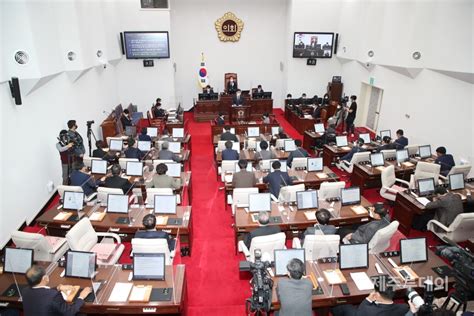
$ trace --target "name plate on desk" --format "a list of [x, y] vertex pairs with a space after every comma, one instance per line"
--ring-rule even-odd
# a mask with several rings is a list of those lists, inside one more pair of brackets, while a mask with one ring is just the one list
[[181, 218], [168, 218], [167, 225], [170, 226], [181, 226], [183, 222], [183, 219]]

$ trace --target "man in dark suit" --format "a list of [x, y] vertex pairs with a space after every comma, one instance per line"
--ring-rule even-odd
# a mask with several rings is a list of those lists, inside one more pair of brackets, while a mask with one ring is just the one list
[[97, 184], [92, 176], [87, 173], [87, 167], [81, 161], [77, 161], [73, 163], [73, 171], [70, 176], [70, 184], [73, 186], [81, 186], [86, 197], [89, 196], [96, 191]]
[[434, 200], [425, 205], [425, 209], [435, 210], [434, 215], [434, 219], [438, 221], [447, 227], [452, 223], [457, 216], [464, 211], [463, 202], [459, 194], [449, 192], [443, 187], [438, 187], [434, 190], [438, 197]]
[[[374, 220], [366, 224], [359, 226], [355, 231], [344, 236], [344, 238], [353, 244], [364, 243], [369, 243], [370, 241], [377, 231], [389, 225], [390, 223], [390, 218], [387, 211], [382, 203], [376, 203], [374, 206], [375, 210], [374, 211]], [[340, 231], [341, 239], [343, 233], [347, 232], [347, 230]]]
[[70, 286], [58, 285], [56, 289], [52, 289], [48, 286], [49, 282], [49, 278], [46, 274], [45, 269], [40, 266], [34, 265], [26, 271], [26, 277], [29, 287], [26, 287], [22, 292], [22, 302], [25, 316], [71, 316], [76, 315], [84, 304], [84, 300], [92, 291], [90, 287], [85, 287], [81, 292], [76, 300], [72, 304], [68, 304], [62, 297], [61, 292], [66, 292], [70, 290]]
[[134, 147], [135, 143], [135, 141], [131, 136], [128, 140], [128, 147], [124, 152], [126, 158], [135, 158], [141, 160], [145, 154], [141, 150], [136, 147]]
[[260, 84], [257, 86], [256, 93], [263, 93], [264, 91], [262, 88], [262, 86]]
[[435, 163], [440, 165], [441, 166], [440, 170], [440, 174], [444, 176], [448, 176], [447, 175], [453, 166], [455, 166], [455, 163], [452, 155], [445, 152], [447, 152], [445, 147], [441, 146], [436, 149], [437, 159], [436, 157]]
[[309, 155], [307, 151], [303, 148], [301, 147], [302, 145], [302, 141], [299, 139], [297, 139], [294, 141], [297, 149], [291, 152], [290, 153], [287, 159], [287, 166], [290, 167], [291, 167], [293, 159], [299, 157], [309, 157]]
[[266, 212], [260, 212], [258, 218], [258, 220], [260, 227], [245, 235], [244, 238], [244, 244], [248, 247], [246, 248], [250, 248], [251, 242], [251, 241], [254, 237], [271, 235], [273, 234], [280, 233], [281, 231], [280, 227], [278, 225], [272, 226], [266, 226], [269, 224], [270, 218], [269, 214]]
[[406, 146], [408, 145], [408, 138], [404, 137], [404, 132], [402, 129], [398, 129], [396, 132], [397, 138], [394, 142], [397, 148], [395, 149], [402, 149]]
[[231, 130], [229, 126], [225, 126], [224, 128], [225, 132], [221, 134], [220, 140], [223, 141], [232, 141], [237, 142], [239, 141], [236, 135], [230, 132]]
[[221, 154], [222, 156], [222, 160], [239, 160], [239, 154], [236, 150], [232, 149], [232, 147], [233, 143], [230, 141], [226, 141], [225, 145], [226, 149], [223, 150]]
[[281, 187], [283, 186], [290, 185], [292, 184], [292, 180], [289, 176], [287, 172], [284, 172], [280, 171], [281, 165], [282, 164], [278, 161], [274, 161], [272, 164], [273, 171], [263, 178], [263, 182], [269, 184], [269, 190], [271, 194], [278, 198], [280, 191]]
[[138, 136], [138, 140], [141, 141], [149, 141], [151, 142], [152, 140], [150, 136], [148, 135], [147, 134], [147, 128], [145, 127], [143, 127], [140, 134]]
[[225, 118], [224, 113], [220, 112], [217, 118], [216, 119], [216, 125], [223, 126], [221, 125], [225, 125]]
[[354, 154], [360, 152], [364, 152], [365, 150], [365, 149], [361, 147], [364, 145], [364, 140], [361, 138], [359, 138], [356, 143], [347, 154], [340, 158], [340, 162], [338, 163], [344, 163], [342, 162], [350, 163], [351, 160]]
[[316, 210], [316, 215], [317, 223], [313, 226], [315, 227], [309, 227], [305, 230], [304, 234], [305, 238], [308, 235], [314, 235], [318, 233], [320, 233], [324, 235], [331, 235], [336, 234], [338, 230], [334, 225], [330, 225], [329, 222], [331, 216], [330, 212], [326, 209], [322, 208], [317, 211]]
[[[156, 104], [154, 108], [153, 107], [153, 112], [154, 118], [164, 118], [166, 116], [166, 112], [165, 110], [161, 108], [161, 100], [162, 99], [157, 99], [157, 103]], [[160, 102], [158, 102], [158, 100], [160, 100]]]
[[241, 93], [241, 91], [239, 88], [236, 93], [233, 97], [232, 105], [235, 106], [243, 106], [244, 104], [244, 99]]
[[180, 156], [170, 150], [169, 149], [169, 143], [168, 141], [164, 141], [161, 145], [161, 150], [159, 151], [158, 158], [161, 160], [172, 160], [176, 162], [181, 162], [181, 160], [182, 160]]
[[376, 150], [376, 152], [379, 152], [383, 150], [389, 150], [396, 149], [396, 145], [395, 143], [391, 143], [391, 138], [388, 136], [384, 136], [382, 140], [382, 145], [378, 146]]
[[253, 187], [257, 184], [257, 180], [253, 172], [250, 172], [246, 170], [248, 164], [247, 160], [242, 159], [238, 161], [238, 165], [241, 171], [234, 173], [232, 181], [232, 184], [234, 188], [246, 188]]
[[125, 131], [127, 126], [132, 126], [132, 121], [130, 117], [130, 114], [128, 109], [125, 109], [122, 114], [121, 117], [121, 121], [123, 129]]
[[233, 94], [237, 91], [238, 87], [237, 86], [237, 82], [233, 80], [235, 79], [232, 77], [230, 77], [228, 82], [227, 85], [227, 93], [232, 94]]
[[156, 218], [154, 214], [148, 214], [144, 216], [142, 222], [145, 230], [140, 230], [135, 233], [135, 238], [162, 238], [167, 240], [168, 246], [170, 251], [173, 251], [175, 247], [175, 240], [167, 233], [163, 231], [156, 231]]
[[106, 177], [104, 184], [105, 187], [112, 188], [117, 188], [121, 189], [124, 193], [128, 192], [132, 185], [128, 180], [123, 178], [120, 176], [121, 170], [121, 169], [120, 165], [116, 164], [111, 167], [112, 176], [108, 177]]
[[203, 89], [203, 93], [207, 94], [214, 93], [213, 88], [209, 85], [208, 85], [204, 88]]

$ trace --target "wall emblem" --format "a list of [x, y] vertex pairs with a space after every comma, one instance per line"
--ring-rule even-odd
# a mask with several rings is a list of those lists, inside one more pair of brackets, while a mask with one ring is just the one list
[[220, 40], [226, 42], [228, 41], [235, 42], [239, 41], [241, 33], [243, 29], [244, 23], [231, 12], [227, 12], [220, 18], [215, 22], [215, 27], [217, 31]]

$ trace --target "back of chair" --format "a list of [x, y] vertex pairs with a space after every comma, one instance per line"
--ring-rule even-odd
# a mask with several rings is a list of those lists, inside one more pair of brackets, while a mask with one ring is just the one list
[[171, 265], [172, 262], [169, 249], [167, 240], [163, 238], [132, 238], [131, 242], [132, 248], [133, 253], [164, 253], [166, 260], [166, 265]]
[[417, 144], [411, 144], [413, 145], [408, 145], [403, 148], [406, 149], [407, 149], [408, 153], [410, 156], [415, 155], [417, 154], [419, 147], [419, 145]]
[[395, 184], [396, 180], [395, 170], [394, 165], [389, 165], [383, 169], [381, 173], [381, 177], [382, 187], [386, 187], [389, 188], [393, 186]]
[[16, 247], [21, 248], [28, 248], [34, 250], [34, 261], [48, 261], [49, 253], [51, 250], [51, 246], [43, 235], [36, 233], [31, 233], [20, 231], [16, 231], [12, 233], [11, 237]]
[[390, 245], [390, 241], [393, 235], [397, 230], [399, 225], [399, 221], [393, 221], [387, 226], [383, 228], [378, 230], [372, 238], [369, 243], [369, 252], [372, 254], [376, 254], [385, 251]]
[[258, 193], [259, 189], [256, 187], [253, 187], [249, 188], [235, 188], [233, 191], [232, 199], [233, 201], [233, 205], [239, 206], [240, 205], [244, 205], [248, 206], [249, 202], [249, 194], [254, 193]]
[[420, 179], [430, 178], [434, 178], [435, 183], [437, 185], [440, 172], [440, 167], [442, 167], [438, 164], [430, 163], [421, 161], [417, 163], [414, 175], [414, 178], [415, 182]]
[[448, 175], [453, 174], [462, 173], [464, 174], [464, 178], [467, 178], [471, 170], [471, 165], [469, 164], [465, 164], [463, 165], [457, 165], [452, 167], [448, 174]]
[[320, 113], [320, 118], [319, 118], [322, 123], [326, 123], [327, 119], [327, 111], [326, 109], [322, 109]]
[[98, 241], [98, 237], [88, 217], [84, 217], [78, 222], [67, 232], [66, 237], [67, 242], [71, 250], [80, 251], [89, 251], [96, 245]]
[[450, 232], [447, 235], [448, 238], [455, 242], [459, 242], [468, 240], [474, 237], [474, 213], [462, 213], [458, 214], [454, 221], [453, 221], [449, 227]]
[[363, 151], [365, 152], [360, 152], [354, 153], [354, 154], [350, 162], [352, 165], [356, 164], [360, 162], [369, 161], [370, 159], [370, 152], [368, 151]]
[[62, 199], [65, 191], [79, 192], [83, 192], [83, 190], [81, 186], [76, 186], [62, 185], [58, 185], [57, 190], [58, 188], [58, 193], [61, 199]]
[[271, 168], [271, 164], [273, 160], [269, 159], [264, 159], [259, 162], [260, 168], [262, 170], [270, 170]]
[[217, 149], [218, 151], [222, 151], [226, 149], [225, 144], [228, 141], [224, 140], [219, 140], [218, 142]]
[[119, 158], [119, 164], [122, 169], [125, 170], [127, 165], [127, 162], [137, 162], [140, 160], [137, 158]]
[[123, 190], [121, 189], [116, 188], [98, 187], [97, 190], [97, 201], [101, 203], [101, 205], [107, 205], [108, 199], [108, 194], [123, 194]]
[[91, 168], [92, 166], [92, 160], [101, 160], [101, 158], [85, 156], [84, 158], [83, 156], [83, 162], [86, 167]]
[[336, 257], [339, 251], [340, 237], [339, 235], [306, 235], [303, 246], [305, 250], [305, 260], [313, 261], [321, 258]]
[[302, 168], [306, 169], [307, 165], [308, 158], [304, 157], [297, 157], [293, 159], [291, 166], [292, 169], [297, 169], [295, 168], [302, 169]]
[[270, 235], [254, 237], [252, 239], [249, 251], [250, 253], [250, 260], [248, 261], [254, 262], [254, 255], [255, 249], [261, 249], [262, 257], [264, 256], [271, 259], [271, 261], [274, 261], [274, 250], [285, 249], [285, 245], [286, 237], [285, 233], [281, 232], [279, 233]]
[[[116, 140], [120, 141], [125, 140], [121, 137], [108, 137], [106, 138], [107, 146], [110, 147], [110, 141], [112, 140]], [[120, 126], [122, 125], [120, 124], [119, 124]]]
[[154, 196], [157, 195], [173, 195], [173, 189], [169, 188], [147, 188], [146, 191], [146, 196], [147, 194], [146, 200], [146, 204], [149, 205], [154, 205]]
[[154, 160], [153, 161], [153, 170], [156, 170], [156, 166], [161, 163], [172, 163], [175, 161], [168, 159], [156, 159]]
[[381, 150], [380, 152], [384, 154], [383, 155], [384, 159], [391, 159], [396, 158], [396, 150], [394, 149], [389, 149], [385, 150]]
[[251, 149], [256, 150], [257, 148], [257, 141], [254, 139], [251, 138], [247, 140], [247, 149]]
[[341, 193], [341, 188], [342, 190], [345, 186], [347, 184], [343, 181], [338, 181], [340, 182], [325, 182], [321, 183], [320, 188], [318, 192], [318, 198], [321, 199], [340, 197]]
[[281, 187], [280, 192], [278, 198], [280, 202], [296, 202], [296, 192], [301, 191], [305, 191], [305, 185], [303, 184], [299, 184], [295, 185], [285, 186]]
[[227, 89], [227, 85], [231, 77], [235, 78], [234, 79], [234, 81], [238, 86], [237, 74], [235, 73], [225, 73], [224, 76], [224, 85], [225, 89]]
[[285, 140], [291, 140], [290, 138], [284, 139], [283, 138], [281, 139], [277, 139], [275, 145], [276, 148], [284, 148], [284, 146]]

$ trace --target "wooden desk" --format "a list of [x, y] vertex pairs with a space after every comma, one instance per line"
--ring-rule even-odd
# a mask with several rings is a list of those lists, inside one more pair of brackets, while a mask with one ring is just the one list
[[305, 134], [303, 133], [307, 130], [314, 130], [314, 125], [317, 121], [312, 118], [307, 118], [301, 117], [294, 111], [289, 109], [289, 107], [285, 107], [285, 116], [287, 120], [300, 134]]
[[[249, 127], [259, 127], [260, 131], [260, 134], [272, 134], [272, 127], [280, 127], [278, 121], [274, 120], [269, 124], [264, 124], [260, 122], [254, 121], [256, 122], [241, 123], [243, 124], [237, 123], [224, 125], [234, 129], [235, 129], [235, 135], [246, 135], [247, 131]], [[223, 133], [224, 126], [222, 125], [216, 125], [213, 121], [211, 124], [211, 137], [213, 138]]]
[[[342, 147], [340, 148], [335, 145], [331, 145], [325, 144], [323, 148], [323, 164], [326, 166], [330, 166], [336, 159], [341, 157], [347, 154], [351, 149], [353, 147], [353, 143], [349, 142], [347, 147], [346, 148]], [[366, 144], [363, 148], [367, 151], [372, 151], [376, 149], [378, 147], [374, 144]]]
[[[228, 120], [230, 115], [232, 103], [232, 95], [220, 95], [219, 100], [197, 100], [194, 106], [194, 117], [195, 121], [200, 122], [212, 120], [216, 118], [219, 113], [224, 113], [226, 121]], [[251, 99], [247, 97], [244, 97], [246, 105], [250, 106], [250, 120], [259, 120], [264, 113], [272, 113], [273, 107], [273, 99]]]
[[[351, 184], [354, 186], [359, 186], [362, 190], [366, 188], [379, 188], [382, 186], [381, 181], [381, 176], [382, 170], [378, 168], [369, 165], [365, 165], [355, 164], [351, 176]], [[412, 173], [413, 175], [416, 165], [407, 166], [402, 164], [399, 167], [396, 161], [385, 161], [385, 167], [392, 165], [395, 167], [395, 174], [397, 178], [404, 180], [409, 181]]]
[[310, 131], [306, 130], [303, 135], [303, 148], [307, 150], [309, 152], [313, 152], [315, 151], [311, 148], [315, 146], [317, 140], [321, 138], [322, 136], [322, 134], [317, 133], [313, 131]]
[[[186, 278], [185, 267], [182, 263], [174, 266], [166, 266], [164, 281], [149, 281], [145, 280], [133, 281], [127, 281], [131, 271], [122, 270], [120, 265], [104, 266], [100, 266], [94, 281], [107, 281], [99, 291], [95, 302], [86, 302], [80, 310], [81, 313], [94, 314], [119, 315], [124, 314], [136, 315], [147, 314], [151, 312], [155, 314], [179, 314], [184, 311], [184, 304], [186, 293]], [[136, 285], [151, 285], [155, 288], [172, 288], [173, 294], [170, 301], [162, 301], [142, 303], [136, 302], [117, 303], [108, 301], [115, 284], [119, 282], [124, 283], [132, 283]], [[82, 288], [87, 287], [91, 287], [91, 280], [87, 279], [77, 278], [59, 277], [64, 268], [58, 267], [56, 263], [47, 270], [50, 281], [49, 285], [53, 288], [60, 284], [67, 285], [78, 285]], [[11, 273], [4, 273], [0, 278], [0, 295], [15, 281]], [[22, 309], [22, 304], [17, 297], [10, 297], [0, 296], [0, 301], [9, 303], [9, 306]], [[19, 285], [26, 285], [26, 278], [22, 275], [16, 275]]]
[[[243, 149], [239, 151], [240, 159], [244, 159], [248, 161], [255, 162], [256, 162], [255, 157], [255, 156], [257, 152], [255, 150]], [[274, 148], [269, 149], [274, 153], [275, 157], [274, 159], [284, 160], [288, 158], [289, 154], [289, 152], [285, 152], [284, 150], [278, 150]], [[216, 156], [216, 161], [218, 165], [221, 165], [222, 161], [222, 153], [221, 151], [217, 151]]]

